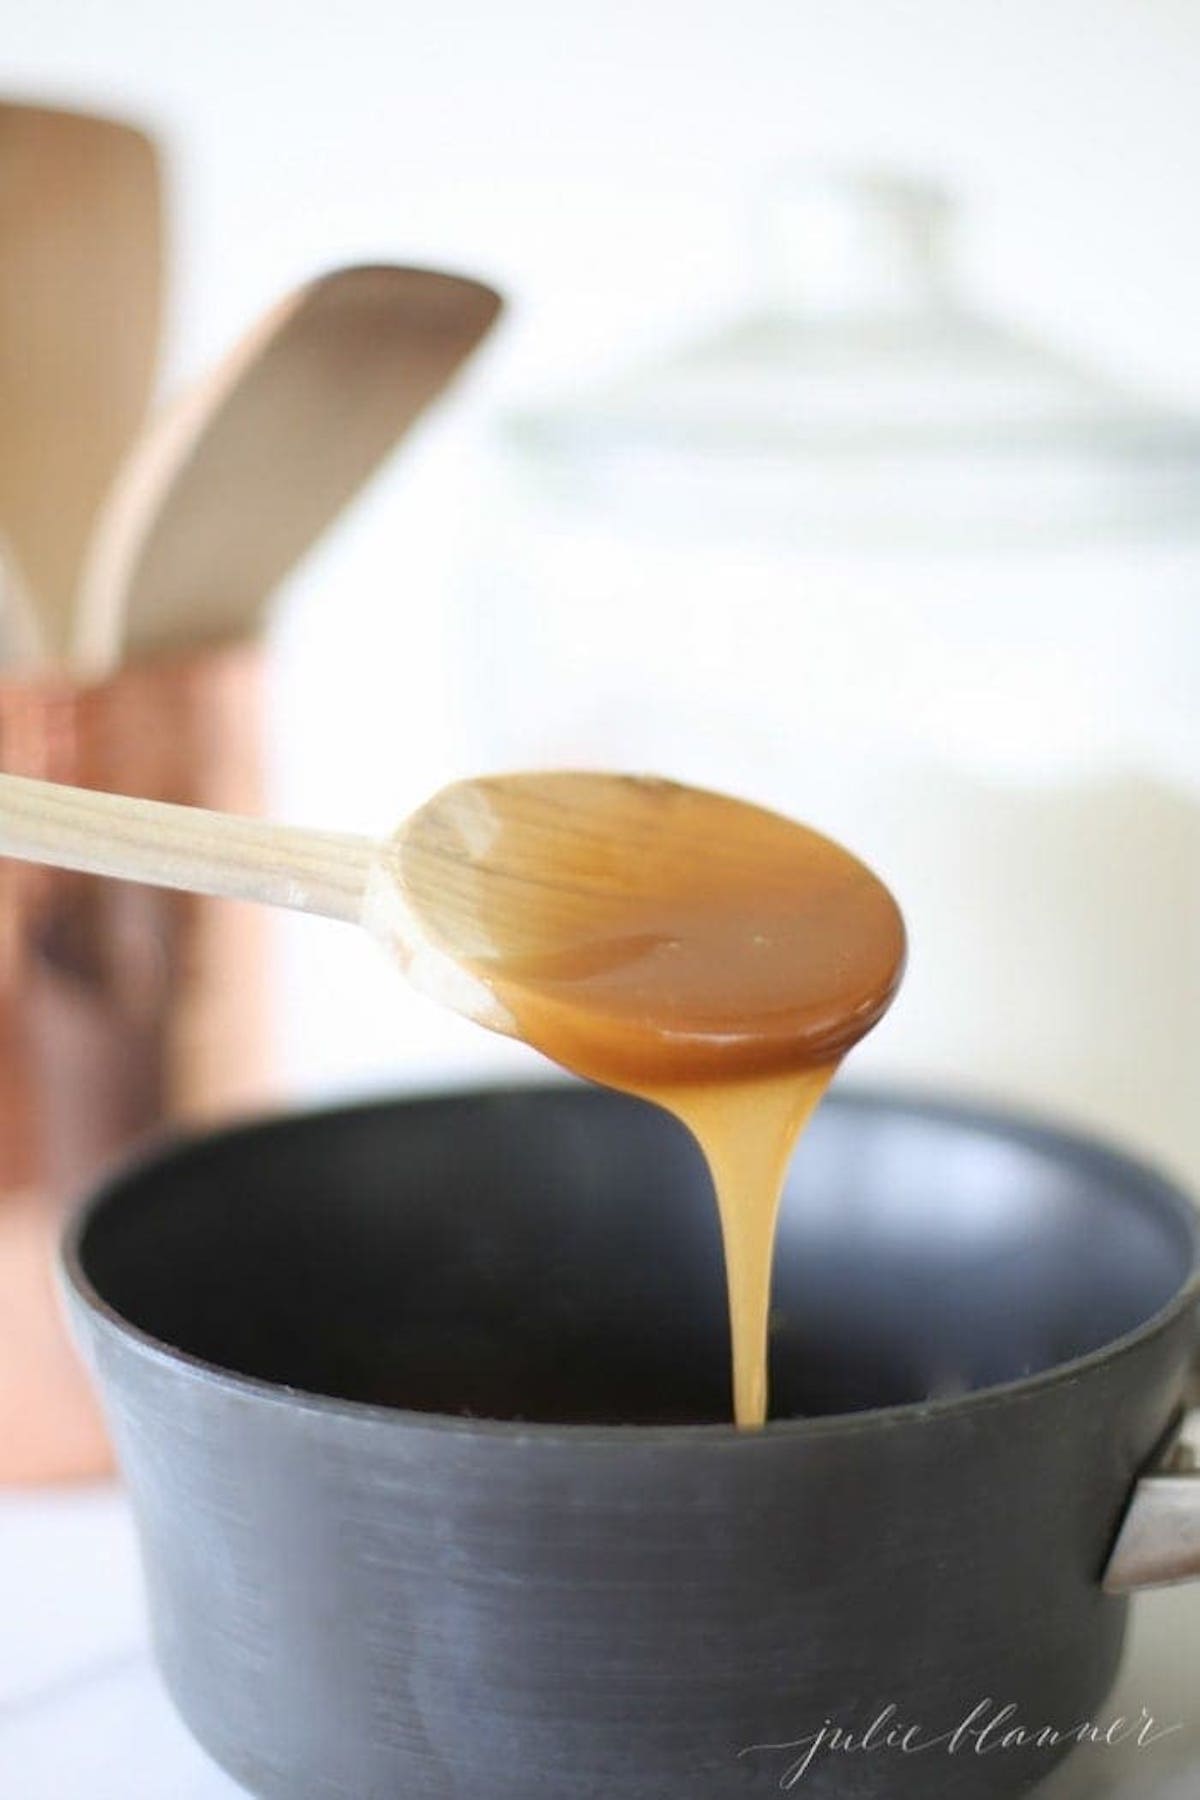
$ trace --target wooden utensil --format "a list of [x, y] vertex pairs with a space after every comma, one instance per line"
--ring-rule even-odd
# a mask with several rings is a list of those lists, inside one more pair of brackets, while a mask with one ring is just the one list
[[163, 229], [158, 156], [145, 134], [123, 122], [42, 107], [3, 103], [0, 111], [0, 529], [10, 542], [25, 578], [26, 636], [35, 637], [44, 659], [62, 659], [71, 647], [76, 587], [84, 548], [99, 503], [146, 412], [156, 367], [163, 285]]
[[85, 668], [108, 667], [123, 650], [135, 655], [255, 632], [275, 587], [458, 369], [494, 322], [502, 302], [481, 283], [432, 271], [386, 266], [364, 266], [337, 270], [305, 285], [268, 313], [207, 380], [190, 392], [133, 451], [98, 522], [81, 589], [75, 657]]
[[[505, 995], [530, 1001], [543, 1017], [570, 989], [604, 1022], [617, 1018], [626, 1038], [646, 1006], [647, 980], [672, 998], [671, 1056], [715, 1052], [728, 1070], [737, 1060], [738, 1033], [757, 1059], [783, 1030], [793, 1059], [811, 1033], [813, 1053], [836, 1058], [869, 1029], [892, 998], [904, 959], [903, 927], [888, 892], [840, 845], [749, 804], [668, 782], [615, 774], [550, 773], [476, 779], [451, 785], [422, 807], [388, 840], [330, 834], [0, 774], [0, 854], [90, 873], [280, 906], [362, 925], [386, 944], [414, 984], [454, 1010], [503, 1033], [519, 1030]], [[725, 983], [720, 968], [722, 938], [748, 968], [746, 922], [761, 912], [778, 932], [783, 975], [800, 970], [795, 993], [773, 981], [767, 968]], [[666, 845], [675, 881], [691, 868], [703, 904], [692, 911], [667, 889], [669, 926], [654, 930]], [[675, 989], [717, 957], [695, 1007], [679, 1013]], [[811, 891], [789, 900], [788, 859], [794, 847]], [[837, 916], [849, 918], [849, 936], [842, 948], [828, 943], [830, 896]], [[837, 995], [831, 1014], [829, 968]], [[762, 1010], [748, 1016], [748, 995]]]

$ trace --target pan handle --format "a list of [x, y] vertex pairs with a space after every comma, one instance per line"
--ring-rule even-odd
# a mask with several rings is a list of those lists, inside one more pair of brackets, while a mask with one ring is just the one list
[[1200, 1409], [1185, 1415], [1157, 1461], [1137, 1484], [1102, 1580], [1104, 1591], [1114, 1594], [1174, 1585], [1200, 1577], [1200, 1464], [1194, 1444], [1200, 1436]]

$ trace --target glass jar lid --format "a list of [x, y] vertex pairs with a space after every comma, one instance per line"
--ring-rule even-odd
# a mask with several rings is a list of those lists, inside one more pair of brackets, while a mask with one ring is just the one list
[[772, 195], [767, 247], [772, 279], [760, 306], [713, 335], [567, 401], [521, 412], [506, 421], [505, 438], [560, 498], [654, 525], [722, 526], [866, 545], [1000, 537], [1069, 537], [1082, 531], [1173, 533], [1200, 520], [1200, 421], [1143, 399], [1085, 363], [973, 308], [957, 289], [947, 246], [954, 209], [941, 189], [888, 176], [816, 173], [789, 180]]

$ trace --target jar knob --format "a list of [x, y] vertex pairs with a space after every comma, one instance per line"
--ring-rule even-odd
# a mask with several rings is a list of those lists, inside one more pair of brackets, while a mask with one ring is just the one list
[[792, 312], [855, 314], [904, 312], [927, 308], [945, 293], [947, 284], [943, 248], [953, 206], [950, 196], [934, 183], [866, 171], [788, 171], [772, 183], [765, 196], [765, 256], [777, 299]]

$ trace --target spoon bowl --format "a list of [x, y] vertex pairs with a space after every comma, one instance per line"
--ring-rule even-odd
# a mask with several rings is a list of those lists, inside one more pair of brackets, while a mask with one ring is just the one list
[[[444, 789], [400, 828], [387, 861], [412, 937], [438, 949], [489, 991], [499, 1026], [597, 1077], [725, 1077], [837, 1060], [879, 1020], [896, 991], [904, 967], [905, 933], [896, 901], [871, 871], [834, 841], [775, 813], [730, 797], [656, 778], [561, 771], [474, 779]], [[386, 937], [387, 912], [370, 921]]]

